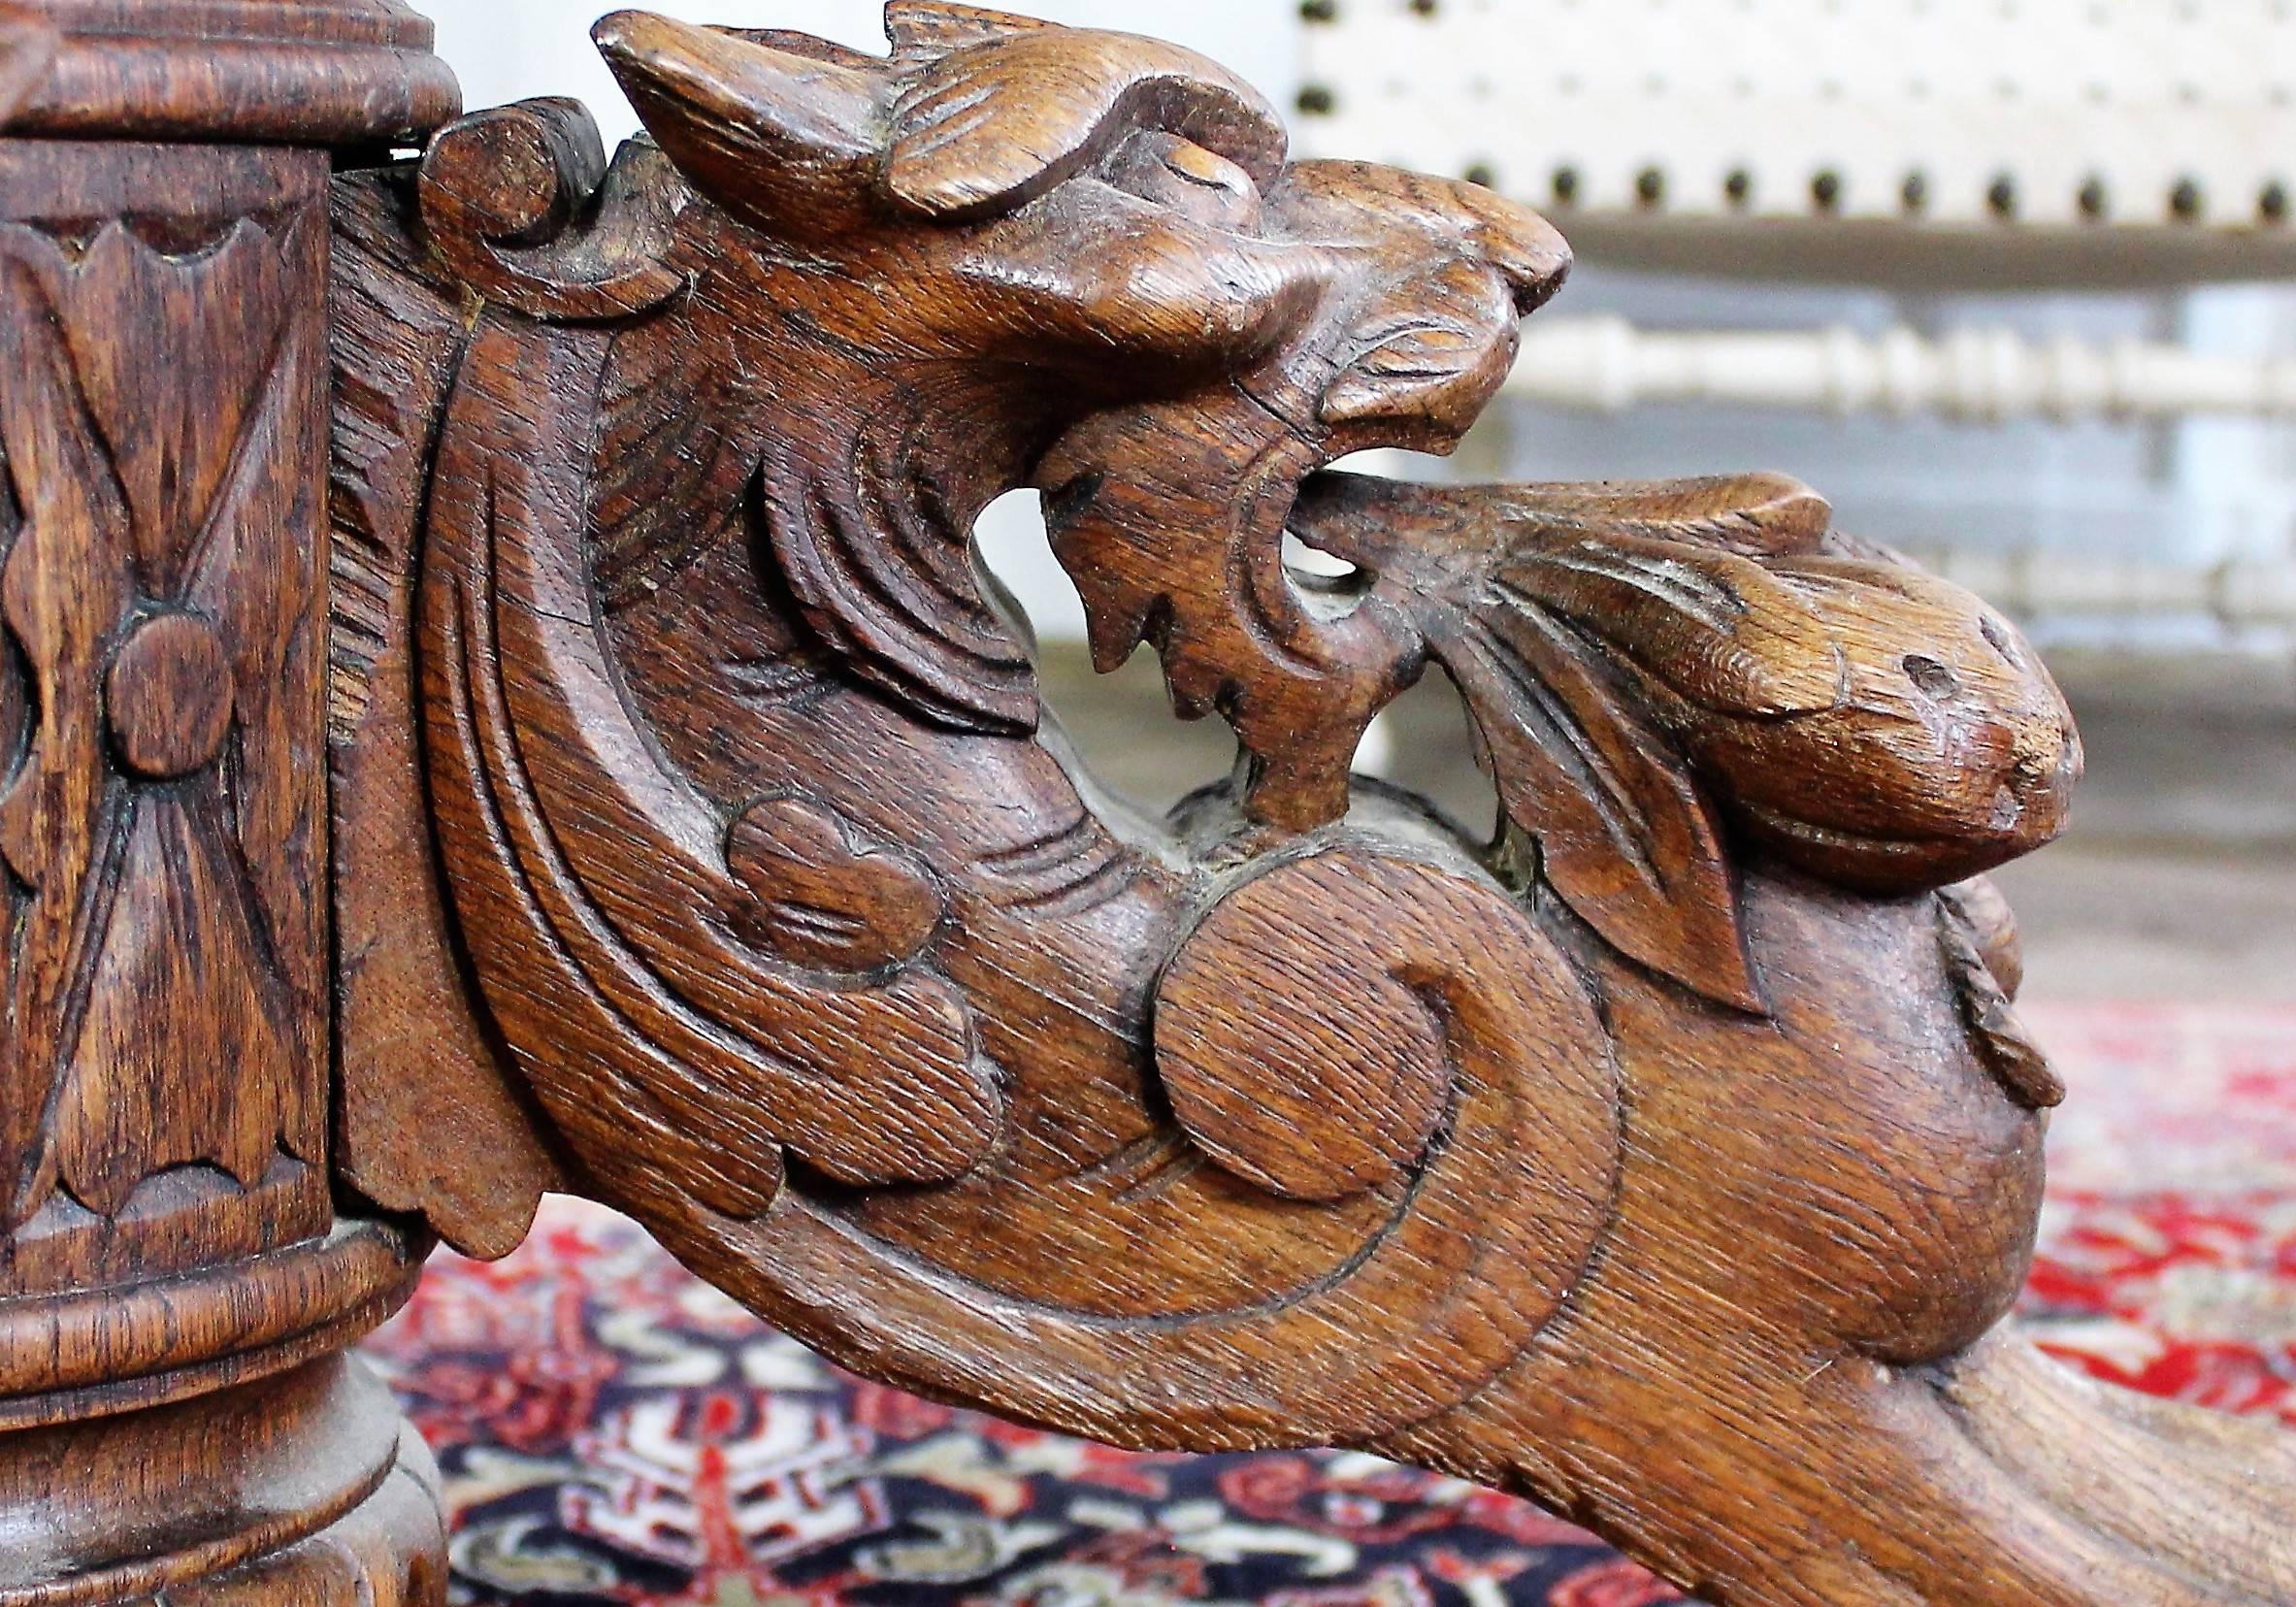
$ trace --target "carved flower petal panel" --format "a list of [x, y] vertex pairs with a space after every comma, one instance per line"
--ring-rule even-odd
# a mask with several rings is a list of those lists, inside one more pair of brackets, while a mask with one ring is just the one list
[[[119, 223], [106, 227], [70, 277], [64, 299], [64, 323], [90, 408], [133, 509], [140, 584], [151, 595], [178, 594], [195, 546], [209, 530], [211, 513], [246, 445], [251, 417], [276, 368], [287, 306], [279, 246], [259, 224], [244, 219], [219, 243], [187, 255], [164, 255]], [[171, 350], [122, 343], [110, 337], [121, 327], [171, 331]], [[200, 312], [217, 305], [246, 306], [269, 314], [252, 330]], [[154, 383], [155, 373], [195, 372], [212, 377], [201, 387]]]
[[[53, 1115], [61, 1179], [81, 1201], [104, 1216], [117, 1213], [141, 1181], [172, 1166], [207, 1161], [252, 1188], [281, 1149], [319, 1160], [320, 1113], [279, 1024], [279, 1002], [269, 997], [245, 875], [217, 822], [193, 807], [156, 796], [137, 804], [75, 1046]], [[276, 1122], [246, 1122], [252, 1111], [278, 1112]]]
[[125, 497], [94, 429], [69, 353], [55, 330], [60, 318], [50, 291], [64, 264], [60, 250], [31, 230], [0, 229], [0, 317], [16, 334], [17, 364], [0, 384], [0, 421], [22, 521], [0, 573], [0, 610], [35, 679], [29, 748], [0, 799], [0, 856], [29, 892], [16, 928], [16, 961], [7, 978], [8, 1097], [0, 1101], [0, 1159], [9, 1195], [0, 1207], [14, 1221], [36, 1208], [43, 1123], [74, 1006], [89, 965], [88, 930], [100, 917], [105, 815], [117, 809], [117, 785], [102, 759], [101, 653], [130, 603], [126, 572], [131, 530]]
[[[314, 214], [291, 210], [274, 219], [178, 225], [164, 211], [62, 241], [22, 225], [0, 230], [0, 313], [23, 361], [0, 388], [0, 425], [21, 522], [0, 556], [1, 676], [29, 672], [19, 702], [33, 726], [0, 748], [0, 851], [22, 889], [5, 1004], [12, 1051], [0, 1146], [16, 1218], [38, 1210], [59, 1182], [99, 1215], [122, 1211], [145, 1181], [180, 1165], [213, 1164], [250, 1190], [263, 1185], [279, 1152], [321, 1161], [326, 1113], [316, 1092], [323, 1054], [325, 797], [314, 764], [324, 709], [313, 667], [326, 645], [309, 622], [318, 592], [317, 503], [302, 471], [320, 460], [315, 306], [294, 311], [288, 285], [322, 260]], [[161, 371], [201, 373], [207, 387], [159, 383]], [[122, 328], [154, 331], [152, 342], [116, 340]]]

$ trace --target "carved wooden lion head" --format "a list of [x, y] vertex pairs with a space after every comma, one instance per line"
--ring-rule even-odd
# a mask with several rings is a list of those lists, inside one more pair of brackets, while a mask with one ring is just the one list
[[[892, 55], [866, 57], [801, 35], [703, 29], [634, 12], [607, 18], [597, 37], [661, 149], [748, 246], [692, 249], [696, 307], [725, 327], [690, 350], [741, 352], [718, 385], [762, 418], [799, 398], [816, 431], [823, 410], [848, 410], [849, 456], [768, 476], [764, 499], [788, 579], [825, 639], [881, 685], [953, 723], [1027, 730], [1038, 713], [1029, 669], [963, 547], [980, 505], [1020, 483], [1045, 490], [1056, 549], [1084, 593], [1097, 662], [1112, 669], [1145, 640], [1160, 651], [1180, 712], [1225, 714], [1251, 756], [1253, 811], [1297, 829], [1344, 808], [1347, 763], [1365, 725], [1425, 662], [1419, 632], [1375, 595], [1311, 595], [1282, 563], [1282, 538], [1300, 481], [1335, 457], [1375, 444], [1448, 451], [1492, 395], [1513, 359], [1518, 320], [1558, 287], [1570, 255], [1549, 224], [1482, 188], [1356, 163], [1288, 163], [1282, 124], [1263, 97], [1208, 60], [1167, 44], [954, 7], [898, 0], [887, 9]], [[907, 554], [865, 553], [836, 534], [888, 516], [918, 533]]]

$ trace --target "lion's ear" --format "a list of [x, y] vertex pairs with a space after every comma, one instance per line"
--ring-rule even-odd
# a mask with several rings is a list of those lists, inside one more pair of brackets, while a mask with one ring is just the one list
[[1024, 30], [952, 52], [908, 74], [893, 110], [884, 177], [894, 202], [921, 215], [942, 219], [978, 217], [1011, 211], [1054, 188], [1140, 127], [1156, 127], [1186, 138], [1234, 162], [1263, 186], [1274, 181], [1284, 167], [1287, 138], [1280, 118], [1264, 97], [1218, 65], [1183, 48], [1132, 35], [1080, 29]]
[[883, 20], [895, 61], [906, 64], [939, 57], [961, 49], [1056, 26], [1040, 19], [939, 0], [888, 0]]
[[602, 19], [592, 35], [653, 138], [689, 180], [713, 200], [775, 235], [804, 239], [839, 235], [869, 220], [883, 138], [880, 78], [841, 52], [799, 53], [748, 35], [700, 27], [642, 12], [620, 12]]

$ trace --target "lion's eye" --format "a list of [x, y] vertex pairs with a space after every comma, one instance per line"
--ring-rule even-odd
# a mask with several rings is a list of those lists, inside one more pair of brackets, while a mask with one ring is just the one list
[[1100, 174], [1106, 181], [1128, 192], [1181, 213], [1200, 222], [1235, 232], [1249, 232], [1257, 226], [1262, 201], [1257, 185], [1241, 167], [1204, 147], [1162, 130], [1141, 130], [1127, 140], [1106, 159]]

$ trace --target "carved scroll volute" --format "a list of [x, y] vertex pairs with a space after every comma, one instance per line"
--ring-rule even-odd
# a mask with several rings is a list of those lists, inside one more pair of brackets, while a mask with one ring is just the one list
[[664, 260], [674, 224], [675, 191], [640, 158], [609, 172], [595, 124], [577, 102], [540, 100], [467, 116], [435, 140], [422, 164], [419, 191], [427, 237], [459, 280], [481, 297], [540, 318], [570, 321], [612, 319], [650, 311], [686, 286], [686, 276]]

